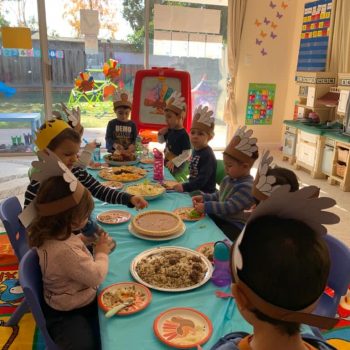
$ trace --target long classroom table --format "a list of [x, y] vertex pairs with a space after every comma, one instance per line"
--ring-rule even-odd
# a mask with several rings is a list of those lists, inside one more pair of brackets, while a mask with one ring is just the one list
[[[170, 347], [162, 343], [155, 335], [153, 331], [153, 320], [162, 312], [173, 307], [189, 307], [197, 309], [209, 317], [213, 325], [213, 334], [206, 344], [202, 345], [203, 349], [209, 349], [222, 336], [232, 331], [237, 330], [251, 332], [252, 328], [240, 315], [233, 299], [224, 299], [216, 297], [215, 292], [218, 288], [209, 280], [206, 284], [196, 289], [184, 292], [162, 292], [151, 289], [152, 295], [152, 300], [149, 306], [140, 312], [127, 316], [117, 316], [107, 319], [101, 309], [99, 315], [102, 344], [104, 350], [126, 349], [131, 350], [157, 350], [170, 349]], [[186, 233], [180, 237], [169, 241], [157, 242], [139, 239], [130, 234], [128, 230], [129, 222], [118, 225], [101, 225], [117, 242], [117, 248], [110, 254], [109, 271], [105, 281], [99, 286], [99, 291], [108, 286], [117, 282], [134, 281], [129, 271], [131, 260], [140, 253], [148, 249], [159, 246], [178, 246], [194, 249], [203, 243], [221, 240], [226, 237], [209, 217], [196, 222], [186, 222]], [[172, 210], [178, 207], [192, 206], [190, 195], [185, 193], [167, 192], [162, 196], [149, 202], [149, 206], [146, 210]], [[120, 209], [128, 211], [133, 215], [137, 214], [136, 210], [120, 205], [112, 205], [96, 200], [95, 204], [94, 217], [105, 210]], [[141, 165], [149, 170], [147, 178], [152, 180], [152, 167]], [[230, 286], [220, 289], [230, 293]], [[172, 179], [170, 173], [166, 171], [166, 179]], [[90, 171], [100, 180], [96, 171]]]

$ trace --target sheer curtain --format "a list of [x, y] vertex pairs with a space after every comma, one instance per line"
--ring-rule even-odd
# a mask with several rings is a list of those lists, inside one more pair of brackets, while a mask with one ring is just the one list
[[333, 21], [334, 25], [331, 40], [329, 54], [328, 53], [327, 71], [331, 71], [337, 73], [350, 73], [350, 4], [350, 0], [334, 0], [333, 3], [334, 9], [333, 7], [334, 14]]
[[228, 126], [228, 140], [232, 137], [233, 131], [233, 127], [237, 122], [235, 99], [235, 85], [238, 66], [238, 61], [239, 57], [242, 32], [246, 9], [247, 0], [228, 0], [228, 9], [227, 54], [229, 77], [227, 81], [227, 94], [224, 109], [224, 120]]

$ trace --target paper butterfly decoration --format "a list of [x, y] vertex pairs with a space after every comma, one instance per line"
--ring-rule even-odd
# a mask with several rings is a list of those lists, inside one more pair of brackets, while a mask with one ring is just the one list
[[261, 31], [260, 34], [261, 37], [265, 38], [267, 35], [267, 33], [263, 31]]
[[288, 4], [282, 1], [282, 4], [281, 5], [283, 9], [286, 9], [288, 6]]
[[258, 28], [262, 23], [258, 21], [258, 19], [255, 20], [255, 24]]
[[275, 24], [272, 20], [271, 25], [271, 26], [274, 30], [275, 29], [279, 26], [276, 24]]
[[270, 35], [272, 39], [275, 39], [277, 36], [278, 35], [273, 32], [271, 32]]
[[256, 40], [256, 45], [261, 45], [262, 41], [263, 40], [259, 40], [257, 37]]
[[235, 150], [236, 149], [252, 158], [253, 153], [257, 151], [258, 147], [256, 146], [257, 138], [250, 136], [254, 133], [252, 129], [245, 130], [248, 128], [245, 126], [238, 128], [234, 135], [234, 137], [238, 137], [240, 138], [240, 142], [235, 146]]
[[194, 114], [195, 117], [197, 122], [207, 125], [208, 127], [212, 127], [212, 126], [214, 122], [214, 118], [212, 117], [213, 113], [214, 112], [207, 107], [208, 106], [202, 107], [204, 106], [200, 105], [195, 109]]
[[263, 56], [267, 55], [267, 50], [266, 52], [264, 48], [263, 47], [261, 51], [260, 51]]
[[171, 95], [167, 101], [167, 106], [172, 105], [176, 107], [181, 110], [185, 110], [186, 106], [185, 99], [181, 94], [180, 92], [174, 91]]
[[264, 22], [266, 25], [270, 25], [269, 24], [271, 21], [267, 19], [267, 17], [264, 18]]
[[270, 2], [269, 6], [273, 9], [277, 6], [276, 4], [271, 1]]
[[279, 20], [280, 19], [283, 17], [283, 13], [282, 15], [278, 10], [276, 16]]

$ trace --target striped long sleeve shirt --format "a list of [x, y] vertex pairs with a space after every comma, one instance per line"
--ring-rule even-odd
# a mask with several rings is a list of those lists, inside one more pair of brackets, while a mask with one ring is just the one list
[[249, 175], [237, 179], [233, 179], [228, 176], [225, 177], [221, 183], [219, 191], [212, 194], [204, 194], [204, 203], [205, 213], [209, 214], [213, 214], [226, 221], [241, 225], [242, 227], [246, 220], [244, 214], [244, 210], [250, 208], [254, 203], [254, 199], [252, 195], [253, 177]]
[[[132, 196], [125, 192], [120, 191], [104, 186], [85, 170], [78, 167], [73, 167], [72, 172], [74, 175], [81, 183], [84, 186], [89, 190], [92, 196], [102, 201], [107, 202], [113, 204], [121, 204], [133, 207], [130, 201]], [[32, 200], [36, 197], [40, 184], [38, 181], [32, 180], [27, 189], [25, 194], [25, 198], [24, 207], [30, 204]]]

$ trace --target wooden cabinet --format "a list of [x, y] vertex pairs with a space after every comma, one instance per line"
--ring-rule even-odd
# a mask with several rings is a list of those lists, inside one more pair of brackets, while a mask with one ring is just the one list
[[294, 164], [295, 162], [295, 156], [297, 140], [297, 129], [294, 127], [287, 125], [285, 125], [285, 129], [283, 137], [283, 145], [282, 150], [283, 156], [283, 160], [289, 160], [290, 164]]
[[298, 130], [297, 142], [296, 151], [296, 157], [295, 168], [298, 169], [302, 168], [310, 171], [312, 178], [326, 178], [322, 171], [322, 150], [324, 146], [324, 137], [317, 135], [311, 134], [301, 130]]

